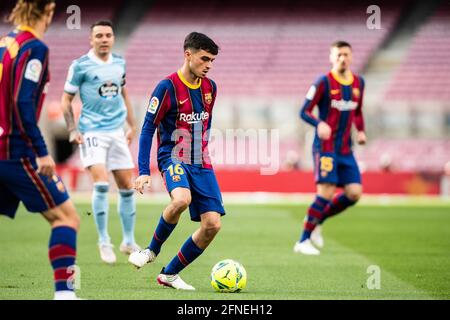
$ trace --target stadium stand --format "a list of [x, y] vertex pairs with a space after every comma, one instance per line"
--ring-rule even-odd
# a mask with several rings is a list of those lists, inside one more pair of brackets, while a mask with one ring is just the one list
[[[220, 85], [220, 95], [247, 96], [251, 95], [274, 96], [299, 96], [306, 92], [313, 79], [328, 69], [328, 46], [337, 39], [346, 39], [352, 43], [356, 52], [354, 66], [355, 72], [362, 72], [368, 60], [392, 29], [400, 11], [397, 6], [390, 6], [383, 9], [383, 28], [374, 32], [366, 27], [366, 4], [356, 2], [345, 2], [337, 12], [331, 2], [316, 4], [294, 3], [287, 1], [278, 1], [276, 7], [252, 6], [244, 7], [236, 1], [229, 1], [222, 3], [211, 1], [205, 7], [203, 3], [197, 8], [191, 3], [176, 3], [172, 6], [159, 1], [147, 14], [138, 28], [130, 37], [126, 57], [129, 62], [129, 81], [131, 94], [147, 96], [159, 79], [172, 72], [174, 67], [180, 64], [180, 45], [186, 34], [194, 30], [207, 33], [217, 40], [222, 50], [211, 75]], [[188, 10], [196, 14], [185, 15]]]
[[380, 170], [395, 171], [442, 172], [445, 164], [450, 158], [450, 141], [447, 139], [411, 139], [377, 139], [373, 141], [363, 150], [358, 150], [356, 154], [359, 161], [366, 169], [374, 171]]
[[436, 12], [421, 28], [415, 36], [409, 49], [407, 57], [403, 62], [392, 79], [385, 96], [385, 100], [420, 101], [450, 101], [450, 68], [449, 60], [450, 42], [450, 3], [445, 0]]

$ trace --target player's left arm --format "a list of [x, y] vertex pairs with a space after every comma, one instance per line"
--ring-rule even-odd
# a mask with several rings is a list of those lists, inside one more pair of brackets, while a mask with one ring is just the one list
[[357, 130], [357, 143], [362, 145], [366, 143], [367, 139], [367, 137], [365, 131], [365, 124], [362, 110], [364, 93], [365, 85], [363, 78], [360, 78], [361, 84], [360, 94], [360, 98], [358, 106], [356, 110], [355, 109], [354, 123]]
[[37, 110], [39, 102], [42, 98], [39, 94], [39, 91], [42, 87], [48, 62], [48, 48], [42, 45], [32, 47], [25, 53], [26, 57], [21, 57], [16, 68], [16, 78], [20, 79], [17, 86], [14, 87], [14, 93], [15, 114], [20, 130], [31, 146], [37, 157], [38, 173], [51, 177], [54, 173], [55, 168], [55, 164], [47, 149], [46, 144], [37, 123]]
[[19, 127], [23, 133], [29, 140], [35, 153], [40, 157], [48, 155], [47, 147], [37, 123], [37, 119], [36, 115], [37, 111], [38, 101], [41, 97], [37, 95], [40, 87], [41, 87], [48, 57], [48, 49], [43, 46], [37, 46], [32, 48], [25, 54], [28, 55], [22, 64], [20, 60], [16, 69], [16, 78], [21, 79], [18, 83], [18, 86], [14, 88], [14, 100], [17, 107], [16, 112], [17, 120], [19, 120]]
[[122, 88], [122, 94], [127, 110], [127, 119], [128, 129], [126, 135], [126, 137], [129, 145], [130, 144], [134, 138], [136, 134], [136, 121], [134, 115], [134, 113], [127, 89], [124, 85]]

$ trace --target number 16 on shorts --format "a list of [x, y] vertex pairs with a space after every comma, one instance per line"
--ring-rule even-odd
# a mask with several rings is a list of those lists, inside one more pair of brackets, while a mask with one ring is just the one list
[[168, 171], [173, 182], [177, 182], [181, 181], [181, 175], [184, 175], [184, 170], [181, 164], [177, 164], [173, 165], [173, 164], [168, 167]]

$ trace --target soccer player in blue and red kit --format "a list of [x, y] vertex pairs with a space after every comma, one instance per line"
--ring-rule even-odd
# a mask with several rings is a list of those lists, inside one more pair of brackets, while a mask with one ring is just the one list
[[49, 50], [41, 39], [51, 23], [55, 6], [54, 0], [18, 0], [8, 19], [18, 27], [0, 40], [0, 214], [13, 218], [21, 201], [29, 211], [39, 213], [50, 223], [52, 229], [49, 244], [49, 259], [54, 270], [55, 300], [71, 300], [77, 298], [74, 292], [73, 274], [76, 255], [76, 237], [79, 226], [79, 218], [75, 208], [70, 199], [63, 183], [55, 173], [55, 162], [48, 153], [45, 142], [37, 125], [49, 79]]
[[[313, 146], [313, 153], [317, 191], [316, 198], [308, 210], [304, 225], [304, 230], [299, 241], [294, 245], [294, 252], [310, 255], [319, 255], [324, 243], [321, 231], [321, 225], [326, 219], [343, 211], [357, 202], [361, 198], [362, 190], [360, 171], [352, 152], [351, 130], [354, 123], [357, 130], [357, 144], [366, 144], [366, 137], [362, 112], [362, 105], [364, 89], [364, 82], [363, 78], [351, 72], [350, 65], [352, 58], [352, 49], [349, 43], [342, 41], [337, 41], [331, 46], [330, 59], [332, 70], [327, 74], [320, 77], [308, 92], [301, 113], [301, 118], [308, 123], [316, 127], [316, 134]], [[337, 187], [343, 187], [343, 192], [335, 195]], [[313, 113], [313, 109], [318, 106], [318, 118]]]
[[219, 187], [208, 154], [209, 129], [211, 129], [212, 113], [217, 93], [217, 85], [205, 76], [211, 68], [219, 49], [212, 39], [203, 34], [194, 32], [185, 37], [184, 48], [184, 63], [181, 69], [161, 81], [153, 92], [148, 108], [140, 138], [139, 155], [139, 176], [135, 183], [136, 190], [142, 193], [146, 184], [150, 185], [150, 176], [149, 161], [152, 138], [156, 128], [158, 132], [158, 164], [172, 201], [163, 211], [148, 249], [130, 254], [129, 262], [139, 268], [150, 262], [154, 261], [162, 246], [176, 226], [183, 211], [189, 206], [191, 220], [200, 222], [200, 227], [183, 245], [171, 262], [163, 269], [157, 278], [158, 284], [182, 290], [196, 290], [192, 286], [185, 283], [178, 274], [204, 252], [221, 228], [221, 217], [225, 212]]

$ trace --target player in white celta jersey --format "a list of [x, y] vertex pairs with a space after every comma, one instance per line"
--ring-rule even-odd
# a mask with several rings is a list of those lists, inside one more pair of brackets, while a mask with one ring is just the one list
[[[113, 25], [108, 21], [99, 21], [92, 25], [90, 38], [92, 49], [85, 55], [74, 61], [70, 67], [62, 99], [62, 107], [68, 130], [70, 134], [69, 140], [79, 145], [83, 166], [89, 171], [94, 183], [94, 188], [92, 196], [92, 208], [99, 237], [99, 247], [101, 259], [105, 262], [111, 264], [116, 262], [116, 257], [107, 228], [109, 207], [108, 198], [109, 182], [108, 171], [112, 172], [119, 190], [118, 209], [122, 225], [123, 239], [119, 250], [127, 255], [139, 249], [134, 238], [134, 231], [136, 208], [134, 192], [132, 180], [134, 165], [128, 146], [135, 135], [135, 121], [125, 85], [125, 60], [121, 57], [111, 53], [114, 42]], [[78, 91], [82, 102], [81, 116], [76, 126], [72, 106], [72, 100]], [[123, 127], [126, 120], [129, 128], [125, 134]]]

